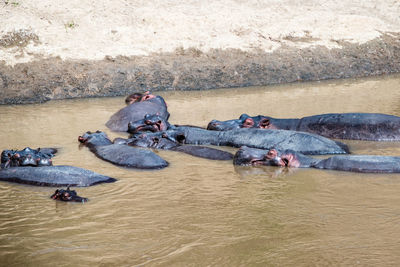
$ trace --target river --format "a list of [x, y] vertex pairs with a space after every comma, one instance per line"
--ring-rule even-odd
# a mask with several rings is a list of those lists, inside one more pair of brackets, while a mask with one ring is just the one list
[[[103, 130], [111, 137], [126, 137], [127, 134], [110, 132], [104, 125], [110, 116], [124, 105], [124, 97], [51, 101], [43, 104], [0, 106], [0, 149], [22, 149], [26, 147], [58, 147], [60, 152], [53, 160], [54, 165], [72, 165], [89, 169], [118, 179], [116, 183], [98, 185], [86, 188], [74, 188], [79, 195], [91, 199], [86, 203], [67, 203], [54, 201], [49, 198], [56, 188], [29, 186], [4, 182], [0, 182], [0, 266], [265, 266], [398, 266], [400, 262], [400, 174], [364, 174], [312, 169], [283, 169], [275, 167], [234, 167], [231, 161], [212, 161], [170, 151], [157, 151], [159, 155], [169, 162], [170, 166], [162, 170], [143, 171], [120, 168], [98, 159], [85, 147], [80, 147], [77, 137], [87, 131]], [[212, 119], [223, 120], [237, 118], [243, 113], [254, 115], [260, 114], [280, 118], [291, 118], [331, 112], [368, 112], [385, 113], [400, 116], [400, 75], [360, 79], [338, 80], [262, 87], [236, 88], [207, 91], [160, 92], [168, 104], [171, 123], [204, 126]], [[345, 141], [354, 154], [400, 155], [400, 142]], [[234, 148], [224, 148], [234, 153]]]

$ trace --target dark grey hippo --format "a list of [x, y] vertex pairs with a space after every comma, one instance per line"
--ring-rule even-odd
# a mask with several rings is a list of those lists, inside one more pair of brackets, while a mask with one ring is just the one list
[[326, 159], [316, 159], [291, 150], [280, 151], [276, 149], [265, 150], [246, 147], [241, 147], [234, 156], [234, 165], [251, 165], [255, 166], [259, 165], [301, 168], [311, 168], [335, 170], [355, 172], [372, 173], [400, 173], [400, 157], [369, 155], [338, 155], [330, 157]]
[[136, 121], [128, 123], [128, 128], [127, 132], [134, 134], [141, 132], [147, 132], [145, 131], [155, 132], [164, 131], [170, 128], [171, 125], [169, 123], [166, 119], [160, 116], [155, 114], [151, 115], [150, 114], [146, 114], [143, 119]]
[[235, 120], [221, 121], [213, 120], [208, 124], [207, 129], [220, 131], [244, 128], [277, 129], [301, 131], [317, 134], [330, 138], [376, 141], [400, 141], [400, 117], [385, 114], [373, 113], [333, 113], [331, 114], [324, 114], [292, 119], [278, 119], [260, 115], [252, 117], [246, 114], [242, 114], [239, 119]]
[[115, 140], [114, 139], [114, 143], [125, 144], [132, 146], [144, 147], [147, 148], [169, 150], [173, 151], [182, 152], [194, 156], [214, 160], [230, 160], [233, 158], [233, 154], [228, 152], [213, 148], [201, 146], [186, 145], [182, 145], [175, 141], [173, 141], [162, 135], [155, 135], [144, 133], [140, 134], [133, 137], [134, 138], [126, 139], [119, 138]]
[[51, 195], [50, 198], [56, 200], [67, 202], [81, 202], [81, 203], [89, 201], [87, 200], [89, 199], [82, 197], [78, 196], [78, 195], [75, 190], [70, 190], [70, 187], [66, 188], [68, 189], [57, 189], [54, 194]]
[[5, 181], [40, 186], [55, 186], [59, 187], [68, 186], [72, 186], [83, 187], [95, 185], [101, 183], [106, 183], [115, 182], [116, 179], [93, 172], [89, 170], [71, 166], [40, 166], [38, 167], [28, 166], [22, 167], [12, 167], [0, 170], [0, 181]]
[[98, 131], [94, 133], [89, 131], [78, 137], [79, 142], [88, 147], [90, 151], [94, 153], [98, 157], [113, 164], [124, 167], [144, 169], [159, 169], [167, 167], [169, 163], [151, 151], [122, 144], [114, 144], [107, 136], [104, 132]]
[[167, 106], [164, 100], [161, 96], [147, 95], [146, 97], [142, 97], [140, 101], [135, 101], [127, 106], [121, 109], [110, 117], [106, 124], [106, 125], [110, 130], [115, 131], [126, 132], [128, 129], [128, 124], [135, 121], [142, 120], [146, 114], [152, 115], [156, 114], [168, 120], [169, 114], [167, 110]]
[[28, 147], [22, 150], [6, 150], [2, 151], [1, 156], [1, 168], [15, 167], [22, 166], [52, 166], [52, 158], [57, 151], [57, 149], [53, 148], [44, 148], [32, 149]]
[[185, 144], [205, 145], [228, 146], [237, 147], [246, 146], [264, 149], [277, 148], [282, 150], [287, 149], [291, 149], [301, 153], [314, 155], [333, 154], [343, 154], [348, 153], [348, 149], [345, 144], [331, 140], [321, 136], [309, 133], [295, 131], [281, 130], [271, 130], [267, 131], [260, 129], [238, 129], [226, 131], [211, 131], [199, 128], [191, 127], [176, 127], [166, 131], [151, 133], [147, 133], [147, 136], [154, 136], [167, 138], [174, 142]]

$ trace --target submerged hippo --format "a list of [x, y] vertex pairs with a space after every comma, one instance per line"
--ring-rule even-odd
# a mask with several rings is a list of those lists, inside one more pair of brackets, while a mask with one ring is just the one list
[[113, 131], [117, 131], [126, 132], [128, 129], [128, 123], [136, 121], [143, 119], [146, 114], [150, 114], [151, 115], [156, 114], [163, 118], [168, 119], [170, 115], [167, 110], [167, 106], [164, 100], [161, 96], [145, 95], [147, 96], [142, 97], [140, 101], [136, 101], [121, 109], [117, 112], [111, 116], [111, 118], [107, 121], [106, 126]]
[[246, 114], [242, 114], [239, 119], [235, 120], [221, 121], [213, 120], [208, 124], [207, 129], [221, 131], [242, 128], [280, 129], [309, 132], [331, 138], [376, 141], [400, 141], [400, 117], [390, 115], [374, 113], [333, 113], [327, 114], [317, 115], [294, 119], [277, 119], [266, 116], [257, 116], [251, 117]]
[[139, 102], [148, 100], [152, 98], [155, 98], [156, 96], [152, 94], [148, 91], [147, 91], [143, 93], [137, 92], [131, 94], [126, 97], [125, 102], [128, 105], [132, 104], [136, 102]]
[[57, 149], [53, 148], [44, 148], [32, 149], [28, 147], [22, 150], [6, 150], [2, 151], [1, 156], [1, 168], [17, 167], [22, 166], [52, 166], [52, 158], [57, 151]]
[[75, 190], [70, 190], [70, 188], [69, 186], [66, 190], [62, 189], [57, 189], [54, 194], [51, 195], [50, 198], [56, 200], [67, 202], [87, 202], [88, 200], [88, 198], [86, 198], [78, 196]]
[[114, 144], [107, 136], [104, 132], [98, 131], [94, 133], [89, 131], [78, 137], [79, 142], [88, 147], [90, 151], [94, 153], [98, 157], [113, 164], [130, 168], [151, 169], [160, 169], [168, 166], [168, 162], [167, 162], [153, 152], [148, 150], [137, 148], [122, 144]]
[[400, 157], [365, 155], [338, 155], [325, 159], [316, 159], [294, 151], [292, 150], [287, 150], [281, 151], [274, 149], [265, 150], [246, 147], [241, 147], [234, 156], [234, 165], [257, 165], [302, 168], [313, 168], [334, 170], [369, 173], [400, 173]]
[[157, 149], [169, 150], [173, 151], [182, 152], [194, 156], [214, 160], [230, 160], [234, 157], [231, 153], [213, 148], [208, 147], [187, 145], [182, 145], [167, 138], [161, 135], [157, 136], [153, 135], [144, 133], [140, 135], [137, 135], [130, 139], [125, 139], [119, 138], [113, 141], [116, 143], [123, 143], [128, 145], [148, 148]]
[[90, 186], [101, 183], [106, 183], [115, 182], [116, 179], [93, 172], [89, 170], [71, 166], [41, 166], [37, 167], [27, 166], [22, 167], [12, 167], [0, 170], [0, 181], [6, 181], [39, 186], [55, 186], [59, 187], [66, 186], [74, 186], [83, 187]]
[[[283, 130], [273, 130], [267, 131], [259, 129], [238, 129], [226, 131], [211, 131], [199, 128], [191, 127], [176, 127], [170, 130], [153, 133], [147, 133], [147, 136], [155, 136], [159, 138], [163, 137], [175, 142], [183, 144], [208, 145], [227, 146], [239, 147], [246, 146], [257, 148], [268, 149], [275, 147], [279, 149], [291, 149], [306, 154], [322, 155], [325, 154], [343, 154], [348, 153], [348, 149], [346, 145], [342, 143], [334, 141], [318, 135], [302, 132]], [[141, 138], [139, 134], [137, 138]]]

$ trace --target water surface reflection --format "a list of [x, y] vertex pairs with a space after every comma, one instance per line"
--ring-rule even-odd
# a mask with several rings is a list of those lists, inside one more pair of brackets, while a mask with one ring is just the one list
[[[144, 265], [169, 266], [205, 265], [222, 266], [288, 266], [333, 265], [394, 266], [400, 263], [400, 224], [400, 175], [360, 174], [310, 169], [288, 170], [271, 167], [234, 167], [231, 162], [210, 161], [171, 151], [157, 151], [158, 154], [170, 162], [170, 167], [159, 171], [134, 171], [114, 166], [95, 157], [85, 148], [80, 147], [76, 137], [87, 131], [104, 130], [113, 138], [127, 135], [109, 132], [104, 124], [113, 113], [124, 105], [124, 98], [118, 97], [59, 101], [25, 106], [0, 106], [0, 149], [53, 146], [61, 148], [54, 160], [54, 164], [67, 164], [90, 169], [119, 179], [117, 183], [77, 189], [79, 195], [90, 198], [90, 202], [84, 204], [62, 203], [48, 199], [56, 188], [43, 188], [0, 182], [0, 259], [3, 266], [93, 265], [120, 266]], [[211, 119], [233, 119], [244, 113], [255, 115], [260, 114], [284, 118], [297, 117], [330, 112], [379, 112], [400, 116], [400, 75], [368, 79], [336, 81], [192, 92], [161, 92], [168, 104], [172, 123], [206, 126]], [[354, 153], [392, 155], [400, 156], [400, 144], [353, 141], [346, 141]]]

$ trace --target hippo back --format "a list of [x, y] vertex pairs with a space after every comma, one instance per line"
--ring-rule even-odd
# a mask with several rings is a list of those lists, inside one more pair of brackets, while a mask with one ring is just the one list
[[400, 157], [383, 156], [369, 155], [337, 155], [320, 161], [314, 165], [315, 168], [336, 170], [357, 172], [370, 173], [400, 173]]
[[331, 114], [325, 114], [306, 117], [301, 119], [297, 129], [299, 131], [303, 131], [318, 134], [329, 138], [361, 140], [380, 141], [396, 141], [400, 140], [400, 117], [385, 114], [371, 113], [335, 113]]
[[166, 119], [166, 121], [169, 117], [166, 104], [162, 97], [158, 96], [152, 99], [141, 102], [137, 102], [127, 106], [121, 109], [110, 117], [106, 124], [106, 125], [110, 130], [115, 131], [126, 132], [128, 129], [128, 124], [135, 121], [142, 120], [146, 114], [154, 115], [156, 114]]

